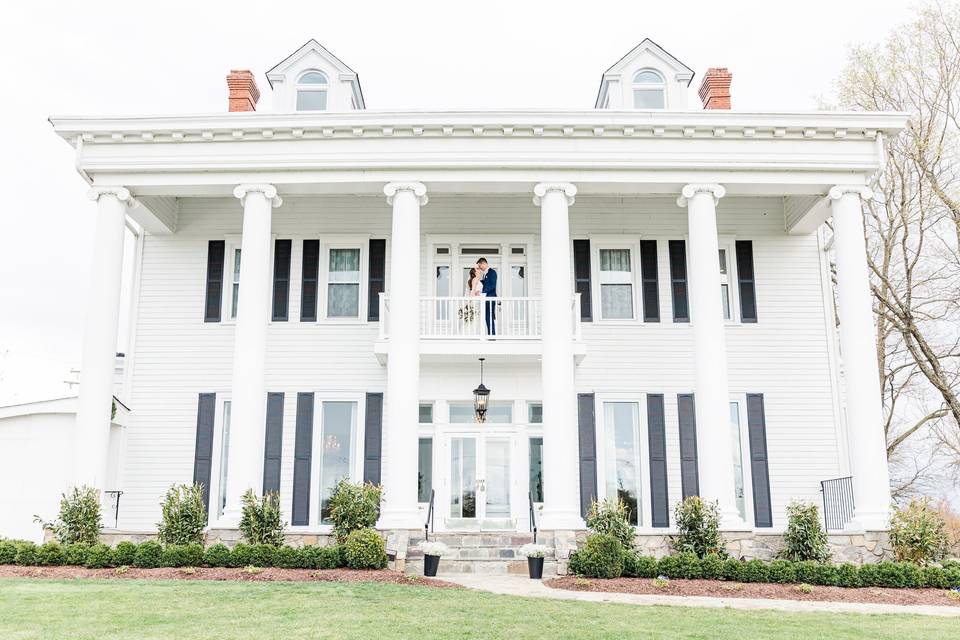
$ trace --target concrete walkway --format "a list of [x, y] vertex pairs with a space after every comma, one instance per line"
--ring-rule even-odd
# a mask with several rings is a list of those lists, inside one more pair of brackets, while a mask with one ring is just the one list
[[722, 598], [702, 596], [683, 596], [590, 592], [573, 591], [549, 588], [540, 581], [530, 579], [525, 576], [505, 575], [442, 574], [439, 578], [462, 585], [468, 588], [504, 595], [579, 601], [648, 605], [683, 606], [753, 610], [775, 610], [795, 612], [859, 613], [866, 614], [908, 614], [953, 617], [960, 617], [960, 607], [925, 605], [901, 605], [866, 603], [853, 603], [737, 598]]

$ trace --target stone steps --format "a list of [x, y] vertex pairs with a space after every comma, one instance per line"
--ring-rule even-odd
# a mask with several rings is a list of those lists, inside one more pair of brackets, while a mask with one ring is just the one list
[[[445, 543], [451, 551], [440, 559], [439, 573], [500, 574], [511, 574], [526, 575], [528, 571], [527, 559], [519, 554], [519, 550], [525, 544], [534, 542], [532, 533], [512, 532], [464, 532], [460, 533], [436, 533], [430, 535], [430, 540]], [[420, 535], [410, 537], [408, 542], [404, 572], [410, 574], [423, 574], [423, 554], [418, 545], [424, 538]], [[545, 555], [544, 576], [556, 576], [558, 564], [554, 556], [553, 539], [551, 535], [540, 535], [537, 543], [547, 546], [548, 550]]]

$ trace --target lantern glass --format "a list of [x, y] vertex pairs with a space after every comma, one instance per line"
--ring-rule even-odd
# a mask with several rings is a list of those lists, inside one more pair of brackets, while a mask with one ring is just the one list
[[475, 402], [475, 410], [477, 421], [481, 423], [485, 421], [490, 391], [482, 383], [474, 390]]

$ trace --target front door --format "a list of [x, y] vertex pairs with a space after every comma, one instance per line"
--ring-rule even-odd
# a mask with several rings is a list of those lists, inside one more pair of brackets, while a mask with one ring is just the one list
[[449, 437], [449, 464], [450, 474], [447, 528], [484, 529], [499, 529], [512, 528], [511, 511], [511, 437], [504, 435], [455, 434]]

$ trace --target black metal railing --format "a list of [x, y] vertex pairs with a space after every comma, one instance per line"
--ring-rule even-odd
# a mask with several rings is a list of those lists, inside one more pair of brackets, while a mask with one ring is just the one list
[[529, 516], [529, 526], [533, 536], [533, 543], [536, 544], [538, 530], [536, 522], [535, 506], [532, 497], [532, 492], [528, 492]]
[[118, 522], [120, 498], [124, 491], [116, 490], [111, 491], [105, 491], [104, 494], [109, 497], [110, 507], [112, 509], [114, 517], [114, 528], [117, 529]]
[[425, 533], [425, 539], [429, 541], [429, 534], [433, 532], [434, 518], [434, 512], [435, 490], [431, 489], [430, 499], [428, 508], [427, 517], [424, 525]]
[[823, 496], [823, 512], [825, 528], [827, 531], [842, 530], [853, 518], [855, 505], [852, 481], [852, 476], [838, 478], [821, 481], [821, 492]]

